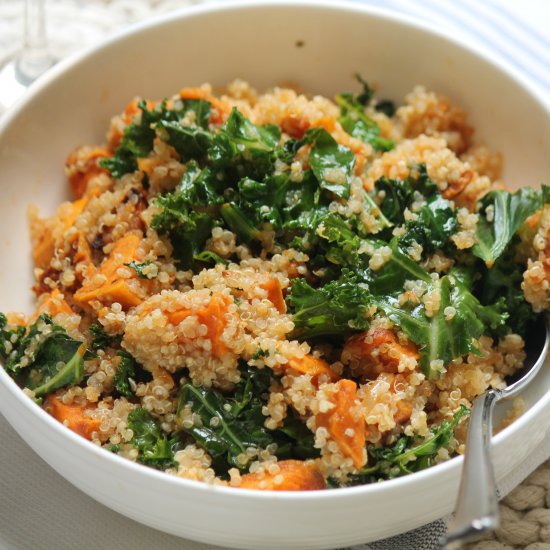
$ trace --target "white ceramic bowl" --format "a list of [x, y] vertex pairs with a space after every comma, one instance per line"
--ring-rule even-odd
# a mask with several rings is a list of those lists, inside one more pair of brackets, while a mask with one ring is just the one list
[[[79, 144], [101, 143], [110, 118], [135, 95], [157, 98], [175, 93], [180, 87], [208, 82], [221, 85], [239, 76], [261, 89], [291, 80], [310, 92], [328, 95], [354, 87], [353, 75], [358, 72], [379, 85], [381, 96], [399, 100], [418, 83], [449, 95], [468, 111], [480, 137], [505, 156], [505, 180], [514, 186], [550, 183], [550, 108], [516, 74], [454, 39], [402, 17], [341, 1], [312, 3], [291, 1], [208, 5], [147, 23], [53, 69], [0, 124], [0, 311], [32, 309], [32, 268], [25, 212], [31, 202], [49, 214], [66, 195], [63, 167], [66, 154]], [[329, 548], [367, 542], [411, 529], [451, 512], [456, 498], [461, 458], [419, 473], [377, 485], [313, 493], [275, 493], [216, 488], [156, 472], [103, 451], [62, 426], [26, 397], [0, 368], [0, 410], [31, 447], [66, 479], [95, 499], [129, 517], [172, 534], [220, 545], [247, 548]], [[515, 470], [545, 436], [550, 422], [550, 371], [544, 368], [524, 398], [529, 411], [495, 438], [494, 455], [498, 480]]]

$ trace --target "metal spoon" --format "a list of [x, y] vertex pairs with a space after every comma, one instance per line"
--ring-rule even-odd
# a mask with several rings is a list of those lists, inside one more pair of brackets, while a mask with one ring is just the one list
[[449, 522], [447, 537], [442, 541], [442, 545], [460, 541], [463, 542], [479, 536], [483, 532], [498, 528], [499, 522], [498, 500], [494, 472], [490, 452], [490, 447], [492, 432], [492, 414], [494, 405], [499, 401], [512, 398], [524, 389], [535, 377], [546, 358], [550, 345], [550, 329], [547, 319], [539, 323], [529, 341], [529, 349], [524, 368], [518, 373], [519, 378], [502, 390], [490, 389], [475, 399], [471, 410], [460, 486], [455, 513]]

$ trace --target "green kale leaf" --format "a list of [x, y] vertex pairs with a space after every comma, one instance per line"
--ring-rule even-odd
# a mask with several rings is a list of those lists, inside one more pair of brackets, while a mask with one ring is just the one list
[[473, 254], [485, 261], [487, 267], [491, 268], [495, 262], [504, 251], [518, 230], [528, 217], [543, 207], [549, 193], [545, 185], [541, 191], [537, 191], [531, 188], [523, 188], [513, 193], [498, 190], [490, 192], [480, 200], [479, 219], [476, 232], [477, 242], [472, 249]]
[[[218, 472], [226, 472], [229, 467], [245, 468], [248, 464], [244, 457], [248, 448], [264, 448], [274, 441], [263, 426], [264, 418], [261, 414], [261, 409], [247, 403], [241, 410], [239, 403], [228, 402], [217, 390], [186, 384], [181, 389], [179, 404], [183, 407], [188, 403], [192, 404], [193, 412], [201, 418], [201, 425], [194, 425], [188, 428], [184, 426], [184, 431], [193, 437], [200, 446], [206, 449], [212, 458], [214, 469]], [[229, 405], [230, 410], [226, 410], [225, 405]]]
[[203, 204], [209, 199], [207, 195], [199, 201], [199, 191], [195, 191], [192, 187], [193, 183], [201, 182], [203, 191], [206, 186], [196, 163], [191, 164], [183, 176], [180, 186], [173, 192], [157, 197], [155, 204], [161, 211], [152, 218], [152, 226], [159, 234], [168, 236], [174, 248], [174, 256], [181, 264], [184, 269], [188, 269], [194, 265], [194, 256], [203, 252], [206, 241], [211, 235], [212, 228], [221, 223], [211, 213], [209, 207]]
[[[271, 153], [278, 144], [281, 136], [279, 128], [274, 125], [258, 126], [249, 121], [237, 108], [233, 108], [232, 112], [222, 130], [232, 142], [236, 144], [239, 150], [243, 147], [253, 155], [256, 153]], [[239, 149], [238, 144], [242, 146]]]
[[[294, 458], [319, 456], [313, 445], [313, 435], [297, 418], [290, 416], [282, 430], [270, 430], [264, 427], [265, 417], [262, 412], [262, 407], [266, 404], [273, 375], [269, 369], [258, 369], [247, 366], [242, 368], [241, 379], [231, 396], [225, 396], [213, 389], [195, 386], [189, 383], [181, 388], [177, 415], [181, 415], [184, 408], [190, 406], [193, 412], [201, 420], [190, 427], [184, 425], [183, 430], [212, 456], [214, 470], [220, 475], [226, 475], [229, 468], [236, 467], [244, 472], [253, 458], [246, 455], [248, 449], [253, 448], [259, 451], [270, 445], [276, 446], [275, 454], [280, 458]], [[302, 429], [297, 423], [302, 424]]]
[[404, 223], [404, 211], [412, 204], [414, 189], [409, 178], [402, 180], [383, 177], [378, 179], [375, 183], [372, 194], [374, 197], [379, 196], [381, 201], [378, 206], [385, 218], [395, 225], [400, 225]]
[[87, 350], [84, 343], [70, 337], [63, 327], [54, 324], [48, 315], [42, 314], [34, 323], [30, 325], [24, 334], [18, 331], [19, 340], [12, 344], [13, 348], [6, 361], [6, 369], [14, 375], [25, 373], [23, 385], [34, 391], [37, 398], [69, 384], [78, 384], [83, 380], [84, 360], [92, 356]]
[[212, 143], [213, 138], [213, 134], [201, 127], [183, 126], [177, 121], [165, 120], [159, 120], [156, 126], [158, 128], [167, 135], [167, 142], [176, 149], [182, 160], [199, 159], [203, 159]]
[[435, 196], [429, 200], [417, 213], [417, 219], [406, 222], [405, 227], [406, 232], [400, 241], [402, 246], [408, 246], [414, 242], [420, 244], [424, 250], [432, 253], [446, 245], [449, 239], [457, 230], [458, 224], [454, 210], [449, 201], [439, 196]]
[[135, 271], [139, 278], [146, 279], [150, 279], [155, 277], [144, 273], [143, 269], [149, 265], [153, 264], [153, 261], [149, 260], [143, 263], [139, 263], [134, 260], [130, 262], [125, 264], [124, 265]]
[[280, 129], [274, 125], [258, 126], [249, 121], [238, 109], [234, 108], [225, 124], [213, 138], [208, 153], [208, 162], [216, 169], [223, 169], [238, 176], [248, 175], [250, 177], [261, 178], [272, 171], [276, 156], [276, 151], [280, 138]]
[[283, 459], [294, 458], [300, 460], [305, 460], [319, 457], [319, 450], [314, 447], [314, 435], [297, 415], [290, 410], [283, 426], [275, 431], [277, 438], [277, 453], [278, 458]]
[[408, 444], [404, 445], [398, 441], [393, 448], [383, 450], [379, 450], [374, 448], [369, 449], [372, 456], [379, 461], [386, 461], [399, 468], [400, 473], [405, 474], [424, 469], [432, 465], [439, 450], [447, 447], [454, 433], [454, 431], [463, 418], [470, 414], [470, 410], [462, 404], [459, 409], [455, 412], [451, 420], [444, 420], [438, 425], [431, 428], [432, 434], [425, 440], [412, 445], [410, 438], [404, 437]]
[[18, 374], [20, 369], [18, 365], [19, 355], [19, 343], [25, 335], [26, 329], [22, 326], [8, 328], [8, 324], [6, 316], [2, 313], [0, 313], [0, 358], [6, 370], [10, 375], [14, 376]]
[[346, 93], [336, 96], [336, 102], [340, 108], [340, 116], [339, 121], [345, 131], [354, 137], [369, 144], [377, 151], [388, 151], [394, 148], [395, 144], [392, 140], [386, 139], [380, 137], [380, 128], [372, 119], [365, 114], [365, 107], [369, 102], [372, 97], [373, 92], [363, 80], [358, 78], [363, 85], [363, 91], [358, 94]]
[[364, 330], [369, 326], [367, 311], [372, 304], [372, 296], [361, 282], [360, 278], [348, 270], [344, 269], [341, 278], [316, 289], [311, 287], [304, 279], [294, 279], [288, 299], [292, 309], [295, 328], [291, 334], [291, 338], [305, 339], [322, 336], [331, 336], [346, 335], [355, 331]]
[[502, 336], [510, 331], [525, 338], [531, 325], [535, 322], [536, 316], [531, 305], [526, 300], [521, 287], [525, 265], [515, 260], [515, 248], [514, 243], [520, 239], [516, 236], [512, 242], [489, 270], [484, 263], [479, 270], [481, 277], [479, 294], [481, 303], [488, 305], [494, 304], [501, 300], [505, 303], [505, 310], [510, 313], [505, 326], [500, 327], [495, 336]]
[[321, 128], [315, 128], [307, 132], [305, 137], [306, 141], [312, 145], [309, 160], [312, 170], [320, 184], [321, 188], [325, 189], [344, 199], [349, 198], [350, 188], [350, 179], [353, 175], [353, 171], [355, 164], [355, 156], [351, 150], [337, 143], [331, 135], [325, 130]]
[[193, 259], [195, 262], [207, 264], [216, 264], [220, 263], [226, 265], [228, 262], [217, 254], [209, 250], [205, 250], [200, 253], [193, 255]]
[[203, 128], [207, 127], [210, 114], [210, 103], [202, 100], [189, 99], [182, 101], [176, 101], [173, 108], [168, 108], [166, 100], [151, 109], [147, 108], [147, 101], [141, 100], [138, 105], [141, 112], [140, 121], [128, 125], [124, 130], [121, 141], [113, 157], [100, 160], [100, 165], [109, 171], [113, 177], [119, 178], [138, 169], [138, 159], [147, 157], [153, 148], [154, 140], [157, 134], [157, 128], [163, 128], [180, 147], [183, 139], [178, 130], [184, 128], [177, 122], [191, 111], [196, 125], [188, 133], [200, 135], [196, 138], [199, 142], [204, 135]]
[[384, 241], [372, 240], [370, 242], [375, 252], [380, 254], [384, 252], [388, 255], [387, 259], [380, 269], [374, 270], [369, 266], [363, 273], [364, 282], [366, 282], [370, 291], [375, 295], [389, 295], [397, 292], [401, 292], [407, 280], [419, 280], [427, 283], [431, 283], [431, 278], [428, 272], [423, 269], [419, 264], [414, 261], [400, 248], [400, 244], [398, 238], [393, 238], [390, 243], [385, 243]]
[[366, 80], [362, 78], [362, 76], [356, 73], [355, 77], [359, 84], [361, 84], [362, 89], [359, 93], [354, 96], [355, 100], [362, 106], [367, 106], [374, 96], [374, 89], [370, 87]]
[[319, 237], [327, 243], [325, 250], [325, 256], [328, 261], [339, 265], [357, 268], [365, 262], [365, 258], [361, 258], [361, 247], [364, 241], [350, 223], [350, 219], [346, 219], [333, 213], [328, 213], [320, 219], [316, 232]]
[[222, 205], [220, 212], [223, 219], [230, 230], [236, 234], [240, 241], [247, 243], [249, 243], [254, 240], [259, 240], [260, 236], [260, 231], [246, 215], [236, 203], [232, 202]]
[[376, 297], [375, 302], [379, 308], [383, 310], [389, 319], [403, 330], [412, 341], [419, 346], [421, 358], [420, 363], [424, 373], [430, 379], [439, 378], [441, 369], [454, 359], [470, 353], [480, 353], [475, 342], [488, 328], [494, 331], [505, 324], [508, 314], [503, 311], [503, 306], [501, 302], [491, 306], [483, 306], [469, 290], [470, 283], [465, 272], [456, 268], [427, 287], [428, 291], [437, 292], [440, 298], [439, 311], [428, 317], [424, 304], [400, 305], [398, 297], [380, 295]]
[[84, 373], [84, 360], [86, 353], [86, 347], [82, 342], [74, 340], [65, 334], [59, 333], [43, 342], [36, 354], [24, 383], [25, 387], [34, 391], [36, 398], [45, 395], [67, 385], [76, 385], [82, 381]]
[[378, 100], [375, 106], [375, 110], [383, 113], [390, 118], [394, 116], [396, 109], [394, 102], [390, 100]]
[[63, 327], [54, 324], [49, 315], [43, 314], [27, 328], [23, 327], [8, 329], [6, 316], [0, 313], [0, 357], [7, 372], [13, 377], [25, 374], [22, 385], [34, 391], [37, 398], [70, 384], [78, 384], [83, 380], [84, 360], [94, 356], [86, 348], [84, 343], [70, 337]]
[[406, 209], [412, 210], [419, 210], [413, 207], [414, 202], [420, 200], [423, 205], [418, 213], [419, 218], [417, 222], [412, 221], [406, 222], [406, 232], [416, 233], [419, 244], [428, 244], [431, 238], [435, 238], [438, 244], [435, 248], [440, 247], [454, 231], [457, 225], [451, 204], [442, 197], [436, 185], [429, 177], [425, 164], [419, 164], [411, 172], [409, 176], [403, 180], [398, 179], [380, 178], [375, 182], [374, 189], [371, 195], [372, 199], [377, 199], [381, 201], [379, 207], [384, 217], [394, 225], [401, 225], [405, 222], [404, 213]]
[[420, 441], [412, 437], [402, 436], [391, 446], [382, 448], [372, 445], [368, 446], [369, 466], [353, 476], [347, 484], [352, 485], [376, 482], [383, 479], [391, 479], [426, 469], [434, 464], [439, 450], [447, 448], [456, 428], [460, 423], [471, 411], [462, 404], [450, 420], [446, 419], [431, 428], [431, 435]]
[[152, 376], [150, 372], [146, 371], [134, 358], [133, 356], [124, 350], [118, 350], [117, 355], [121, 358], [115, 372], [113, 380], [113, 384], [117, 392], [125, 397], [130, 398], [134, 396], [134, 394], [131, 388], [130, 379], [131, 379], [135, 382], [147, 382], [152, 380]]
[[290, 179], [287, 174], [279, 174], [266, 177], [264, 181], [257, 181], [247, 177], [241, 179], [238, 183], [238, 187], [239, 203], [248, 218], [254, 220], [255, 225], [259, 225], [264, 222], [270, 223], [275, 229], [281, 229], [283, 225], [283, 221], [284, 209], [287, 204], [286, 200], [288, 191], [292, 187]]
[[92, 333], [91, 349], [95, 351], [102, 349], [103, 350], [109, 347], [117, 347], [120, 343], [121, 339], [121, 335], [109, 335], [99, 323], [92, 323], [89, 328], [91, 335]]
[[180, 448], [180, 441], [178, 437], [168, 438], [166, 433], [162, 430], [158, 423], [150, 413], [142, 408], [135, 408], [128, 414], [128, 426], [134, 433], [131, 443], [139, 451], [138, 460], [141, 463], [154, 468], [162, 470], [177, 466], [174, 456], [176, 451]]
[[[189, 114], [193, 113], [193, 119], [192, 121], [195, 125], [207, 130], [211, 114], [211, 102], [200, 99], [186, 99], [182, 101], [182, 107], [176, 109], [176, 112], [181, 113], [189, 118]], [[181, 115], [179, 115], [180, 119]]]
[[224, 189], [222, 181], [218, 178], [218, 174], [207, 167], [201, 169], [196, 161], [192, 160], [187, 163], [186, 170], [177, 186], [176, 191], [184, 202], [195, 207], [199, 205], [205, 207], [222, 204], [224, 201], [222, 195]]
[[138, 158], [147, 157], [152, 149], [155, 136], [155, 130], [150, 126], [158, 120], [153, 112], [148, 110], [145, 101], [140, 101], [139, 106], [142, 112], [140, 123], [128, 125], [124, 130], [121, 141], [113, 157], [100, 160], [100, 166], [108, 170], [114, 178], [121, 178], [124, 174], [136, 171], [138, 166], [137, 162]]

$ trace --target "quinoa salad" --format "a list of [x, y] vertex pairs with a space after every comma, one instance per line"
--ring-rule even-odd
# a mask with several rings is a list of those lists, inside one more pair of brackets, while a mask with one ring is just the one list
[[[31, 316], [10, 312], [0, 315], [0, 358], [4, 369], [36, 403], [71, 430], [109, 452], [183, 478], [239, 488], [271, 490], [314, 490], [377, 482], [418, 471], [463, 452], [468, 413], [474, 398], [491, 387], [500, 388], [525, 362], [525, 339], [537, 317], [550, 307], [550, 191], [544, 186], [510, 191], [499, 178], [502, 159], [477, 141], [464, 111], [444, 97], [418, 86], [399, 103], [379, 98], [359, 76], [354, 90], [329, 99], [281, 87], [261, 94], [240, 79], [215, 92], [208, 83], [163, 100], [135, 98], [111, 121], [104, 144], [78, 146], [66, 159], [66, 173], [73, 200], [62, 203], [53, 216], [44, 219], [33, 205], [29, 210], [37, 305]], [[521, 401], [516, 401], [507, 421], [521, 414]]]

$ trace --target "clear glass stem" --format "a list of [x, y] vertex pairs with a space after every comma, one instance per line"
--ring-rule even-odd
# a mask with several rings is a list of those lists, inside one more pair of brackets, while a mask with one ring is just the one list
[[29, 51], [36, 50], [44, 50], [47, 45], [45, 18], [44, 0], [25, 0], [24, 25], [24, 48]]
[[23, 83], [27, 85], [37, 78], [54, 64], [54, 60], [49, 50], [46, 29], [45, 0], [25, 0], [24, 21], [24, 30], [23, 49], [16, 62], [16, 68], [17, 78]]

